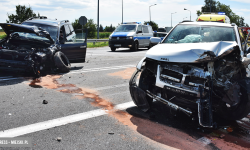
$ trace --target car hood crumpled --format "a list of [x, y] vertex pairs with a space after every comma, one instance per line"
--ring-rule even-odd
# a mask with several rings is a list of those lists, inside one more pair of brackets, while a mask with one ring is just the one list
[[51, 44], [55, 42], [54, 41], [51, 37], [49, 33], [41, 28], [39, 28], [35, 26], [22, 25], [9, 23], [0, 23], [0, 25], [7, 35], [10, 35], [12, 33], [17, 32], [34, 33], [38, 36], [41, 36], [46, 38], [50, 40]]
[[147, 52], [145, 56], [148, 58], [160, 61], [176, 62], [185, 63], [197, 63], [203, 61], [210, 61], [217, 57], [225, 55], [233, 51], [238, 44], [234, 41], [231, 42], [227, 41], [228, 42], [222, 41], [218, 41], [220, 42], [202, 43], [187, 43], [169, 44], [165, 43], [159, 44], [153, 47]]

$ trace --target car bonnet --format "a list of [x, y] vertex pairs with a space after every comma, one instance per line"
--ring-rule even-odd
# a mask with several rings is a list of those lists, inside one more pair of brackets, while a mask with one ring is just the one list
[[[214, 58], [216, 58], [222, 56], [225, 54], [229, 53], [234, 50], [235, 47], [238, 46], [236, 42], [231, 42], [219, 41], [221, 42], [201, 43], [189, 43], [173, 44], [169, 44], [165, 43], [159, 44], [153, 47], [147, 52], [145, 56], [148, 58], [160, 61], [176, 62], [183, 63], [196, 63], [202, 61], [210, 61]], [[213, 57], [212, 59], [210, 58]]]
[[50, 40], [51, 44], [54, 43], [54, 40], [53, 40], [48, 32], [42, 29], [35, 26], [31, 26], [23, 25], [8, 23], [0, 23], [1, 28], [3, 29], [8, 36], [12, 33], [17, 32], [34, 33], [38, 36], [41, 36], [46, 38]]

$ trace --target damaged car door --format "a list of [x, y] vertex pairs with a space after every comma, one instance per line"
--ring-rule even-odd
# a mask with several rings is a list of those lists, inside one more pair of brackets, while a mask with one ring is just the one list
[[[61, 27], [60, 32], [63, 32], [63, 41], [62, 38], [60, 42], [61, 44], [61, 51], [67, 56], [69, 60], [82, 60], [84, 63], [85, 61], [87, 45], [87, 35], [85, 30], [82, 31], [82, 33], [79, 33], [75, 34], [74, 30], [71, 24], [66, 24]], [[60, 41], [60, 36], [59, 39]]]

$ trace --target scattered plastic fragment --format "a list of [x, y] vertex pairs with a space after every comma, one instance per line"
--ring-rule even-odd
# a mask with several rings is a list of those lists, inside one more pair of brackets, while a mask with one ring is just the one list
[[12, 115], [10, 112], [8, 115]]
[[43, 99], [43, 104], [48, 104], [48, 101], [44, 100]]
[[114, 133], [113, 133], [109, 133], [107, 134], [114, 135]]
[[61, 137], [57, 137], [56, 141], [57, 140], [59, 142], [61, 142], [62, 138]]
[[233, 129], [230, 127], [229, 126], [226, 130], [228, 131], [226, 132], [233, 132]]

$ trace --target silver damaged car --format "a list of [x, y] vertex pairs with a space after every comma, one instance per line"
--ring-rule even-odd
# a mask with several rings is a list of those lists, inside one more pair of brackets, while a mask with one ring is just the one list
[[196, 116], [199, 120], [199, 124], [204, 127], [216, 127], [216, 124], [212, 118], [216, 115], [228, 120], [238, 120], [248, 115], [250, 111], [250, 79], [248, 76], [248, 67], [250, 60], [247, 56], [248, 54], [248, 49], [246, 44], [246, 40], [241, 38], [239, 34], [238, 27], [234, 24], [230, 24], [211, 22], [186, 22], [176, 25], [174, 28], [159, 44], [153, 47], [148, 51], [143, 59], [136, 66], [137, 69], [132, 76], [129, 83], [131, 96], [135, 104], [141, 109], [146, 112], [151, 110], [153, 99], [167, 105], [172, 109], [178, 110], [183, 112], [189, 116]]

